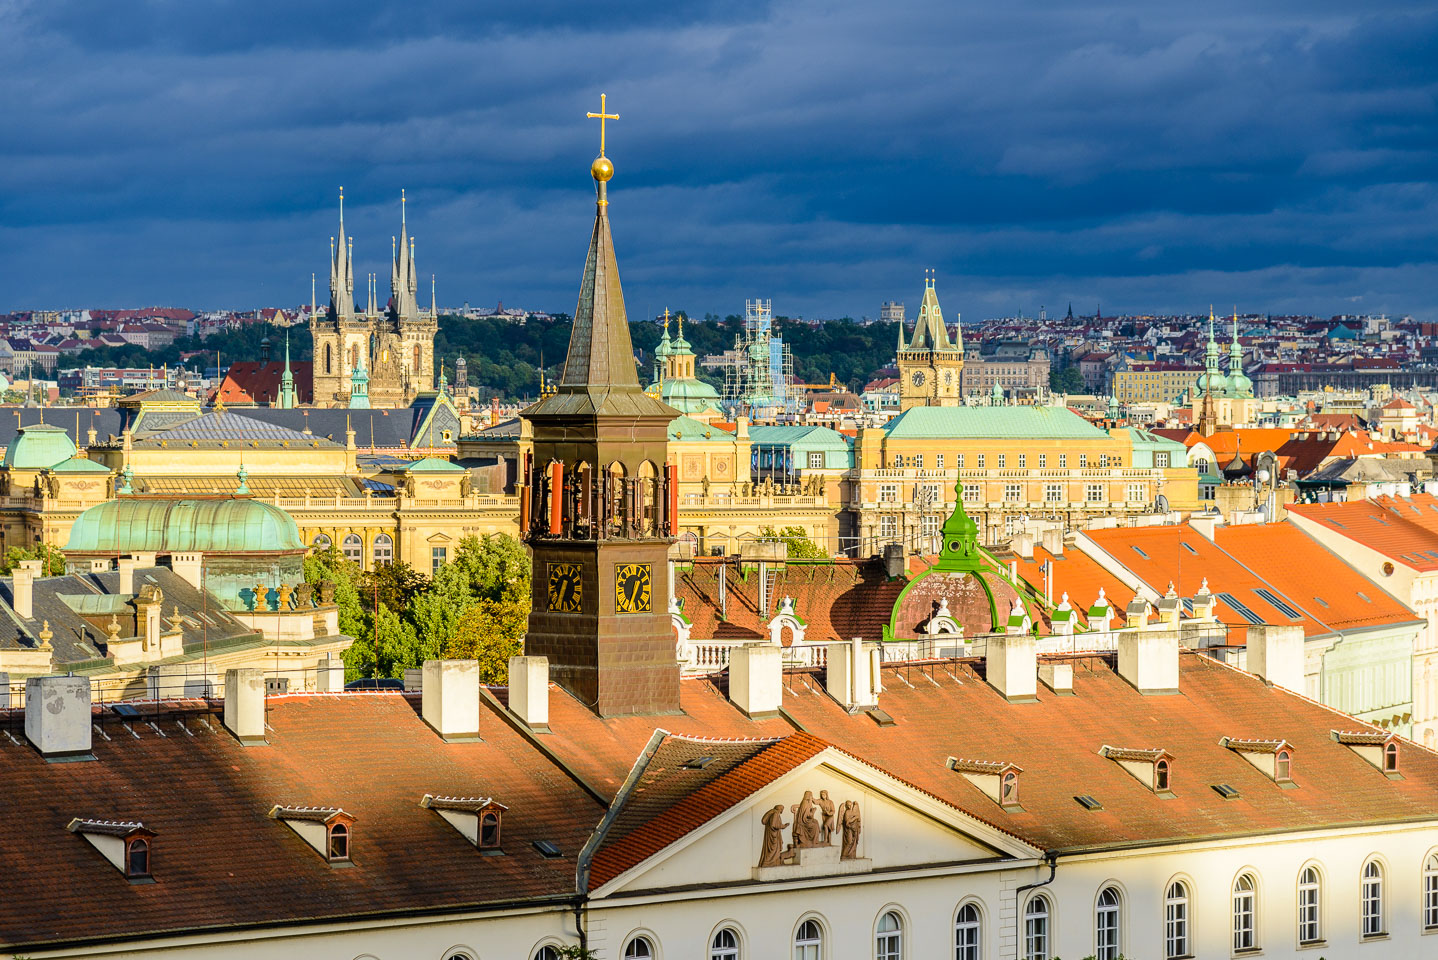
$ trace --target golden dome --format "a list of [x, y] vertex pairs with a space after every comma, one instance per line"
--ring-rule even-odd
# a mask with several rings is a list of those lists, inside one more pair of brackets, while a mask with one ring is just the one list
[[614, 171], [613, 163], [606, 156], [601, 156], [596, 158], [591, 166], [591, 174], [594, 179], [599, 182], [605, 182], [612, 178]]

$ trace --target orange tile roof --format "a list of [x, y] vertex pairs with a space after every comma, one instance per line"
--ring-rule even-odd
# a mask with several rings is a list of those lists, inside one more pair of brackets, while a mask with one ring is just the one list
[[1045, 589], [1043, 564], [1052, 560], [1053, 602], [1057, 606], [1066, 592], [1073, 608], [1079, 614], [1081, 622], [1087, 624], [1089, 609], [1096, 601], [1102, 589], [1114, 614], [1112, 626], [1123, 626], [1125, 608], [1135, 595], [1119, 578], [1078, 549], [1067, 549], [1057, 557], [1036, 544], [1033, 559], [1018, 558], [1018, 575], [1041, 597]]
[[1438, 570], [1438, 498], [1424, 494], [1406, 498], [1387, 497], [1338, 503], [1314, 504], [1290, 504], [1289, 512], [1332, 530], [1349, 539], [1362, 544], [1414, 570], [1425, 572]]

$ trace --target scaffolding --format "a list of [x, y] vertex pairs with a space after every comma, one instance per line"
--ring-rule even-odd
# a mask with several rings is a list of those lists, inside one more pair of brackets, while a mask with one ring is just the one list
[[795, 421], [804, 408], [802, 393], [794, 381], [792, 349], [773, 330], [772, 301], [767, 299], [746, 300], [744, 332], [737, 339], [725, 366], [723, 405], [731, 417], [744, 416], [756, 421]]

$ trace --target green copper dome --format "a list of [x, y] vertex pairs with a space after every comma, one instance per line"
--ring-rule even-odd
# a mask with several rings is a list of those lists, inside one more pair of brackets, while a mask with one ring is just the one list
[[684, 378], [664, 381], [660, 389], [660, 398], [667, 404], [684, 413], [693, 413], [720, 407], [720, 396], [715, 388], [701, 380]]
[[20, 428], [16, 436], [10, 440], [5, 452], [5, 464], [11, 468], [26, 469], [48, 468], [76, 456], [77, 448], [65, 430], [54, 425], [38, 424]]
[[296, 523], [286, 511], [262, 501], [245, 498], [190, 500], [124, 498], [103, 502], [82, 512], [75, 522], [63, 551], [67, 553], [115, 555], [138, 552], [172, 553], [188, 552], [246, 554], [304, 551]]

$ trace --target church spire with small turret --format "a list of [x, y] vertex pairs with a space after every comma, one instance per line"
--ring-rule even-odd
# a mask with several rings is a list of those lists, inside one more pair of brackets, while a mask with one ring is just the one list
[[344, 194], [341, 186], [339, 198], [339, 237], [331, 239], [331, 262], [329, 320], [349, 320], [354, 312], [354, 278], [352, 258], [352, 242], [345, 233], [344, 216]]
[[286, 333], [284, 370], [282, 375], [279, 402], [279, 407], [283, 409], [294, 409], [297, 405], [294, 378], [291, 367], [289, 339], [288, 333]]

